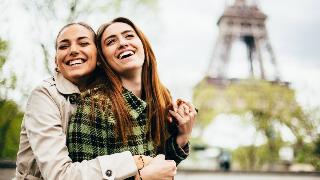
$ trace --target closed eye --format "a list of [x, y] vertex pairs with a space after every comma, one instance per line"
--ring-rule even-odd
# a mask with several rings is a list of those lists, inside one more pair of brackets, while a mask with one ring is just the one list
[[81, 41], [80, 46], [84, 47], [89, 45], [91, 43], [87, 42], [82, 42]]
[[59, 50], [63, 50], [68, 48], [70, 46], [65, 44], [63, 45], [59, 45], [58, 48]]
[[115, 43], [117, 41], [115, 39], [111, 39], [107, 41], [106, 44], [108, 46], [109, 46]]
[[129, 34], [125, 35], [125, 38], [128, 39], [132, 39], [134, 36], [135, 38], [134, 34]]

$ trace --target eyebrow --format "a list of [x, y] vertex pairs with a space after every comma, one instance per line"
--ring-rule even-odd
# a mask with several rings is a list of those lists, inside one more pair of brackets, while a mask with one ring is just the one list
[[[77, 40], [80, 40], [88, 38], [89, 40], [89, 37], [85, 36], [80, 36], [82, 37], [78, 37]], [[59, 43], [69, 42], [71, 40], [67, 39], [64, 39], [58, 42]]]
[[[107, 37], [107, 39], [106, 37], [104, 41], [108, 40], [108, 39], [116, 37], [116, 35], [111, 35]], [[121, 33], [121, 34], [125, 34], [129, 32], [135, 32], [132, 30], [126, 30], [122, 32]]]

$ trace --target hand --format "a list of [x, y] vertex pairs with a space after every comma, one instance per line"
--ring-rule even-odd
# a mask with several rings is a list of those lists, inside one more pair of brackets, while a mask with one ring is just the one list
[[172, 179], [176, 174], [177, 169], [175, 161], [171, 160], [165, 160], [165, 156], [161, 154], [162, 155], [158, 155], [150, 161], [150, 163], [142, 169], [140, 171], [140, 175], [143, 180], [172, 180]]
[[[180, 147], [184, 147], [188, 142], [191, 135], [192, 129], [195, 122], [197, 113], [195, 107], [190, 103], [182, 100], [178, 100], [177, 103], [173, 102], [173, 111], [169, 109], [169, 112], [172, 116], [177, 121], [178, 129], [179, 133], [178, 131], [177, 140], [176, 138], [177, 143]], [[169, 118], [169, 121], [173, 122], [173, 120]]]
[[133, 157], [137, 167], [137, 169], [140, 169], [146, 166], [150, 163], [153, 158], [153, 157], [142, 155], [134, 155]]

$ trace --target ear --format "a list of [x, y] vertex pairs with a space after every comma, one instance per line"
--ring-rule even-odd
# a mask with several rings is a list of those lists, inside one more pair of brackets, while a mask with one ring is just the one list
[[57, 61], [57, 57], [55, 55], [55, 65], [56, 63], [55, 71], [58, 72], [59, 72]]

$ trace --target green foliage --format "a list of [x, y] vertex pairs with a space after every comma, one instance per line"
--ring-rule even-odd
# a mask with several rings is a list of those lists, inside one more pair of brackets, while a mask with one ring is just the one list
[[15, 159], [19, 144], [19, 140], [21, 121], [22, 123], [23, 114], [19, 109], [16, 103], [10, 100], [8, 100], [0, 99], [0, 115], [1, 113], [0, 120], [0, 159]]
[[6, 61], [6, 51], [8, 47], [7, 43], [8, 42], [4, 41], [0, 38], [0, 68], [1, 70]]
[[260, 167], [262, 163], [276, 162], [278, 159], [278, 152], [283, 143], [280, 136], [279, 127], [284, 126], [290, 129], [297, 139], [301, 139], [312, 136], [315, 129], [315, 125], [308, 118], [295, 99], [295, 92], [285, 84], [277, 82], [271, 82], [263, 80], [250, 79], [240, 80], [213, 79], [209, 78], [205, 78], [194, 88], [193, 101], [195, 106], [199, 108], [198, 121], [198, 126], [203, 128], [210, 124], [215, 117], [220, 113], [233, 114], [238, 115], [243, 118], [249, 118], [252, 122], [258, 132], [264, 135], [267, 141], [265, 145], [258, 147], [251, 146], [238, 149], [235, 153], [236, 159], [241, 163], [243, 168], [247, 169], [250, 168], [254, 169]]
[[10, 89], [11, 90], [15, 89], [16, 85], [16, 77], [13, 73], [8, 77], [3, 76], [3, 69], [7, 60], [7, 55], [8, 43], [0, 38], [0, 159], [15, 159], [19, 144], [19, 137], [20, 129], [23, 113], [19, 109], [18, 105], [14, 101], [6, 99], [7, 93]]
[[306, 119], [304, 114], [301, 108], [295, 100], [295, 94], [293, 90], [284, 85], [261, 80], [255, 80], [251, 79], [234, 82], [227, 85], [217, 85], [209, 83], [207, 79], [203, 79], [194, 90], [193, 102], [199, 109], [199, 123], [205, 126], [209, 124], [215, 116], [221, 113], [226, 113], [242, 115], [249, 113], [251, 114], [257, 129], [264, 131], [266, 136], [270, 136], [270, 129], [274, 122], [279, 122], [284, 125], [289, 127], [297, 137], [300, 133], [299, 128], [311, 129], [310, 123]]
[[[240, 147], [233, 151], [232, 159], [233, 163], [238, 162], [242, 170], [259, 170], [261, 169], [263, 165], [270, 165], [269, 168], [272, 168], [272, 163], [279, 161], [279, 156], [278, 152], [281, 147], [283, 143], [280, 137], [277, 137], [276, 139], [271, 142], [268, 143], [260, 146], [255, 146], [253, 145]], [[270, 148], [274, 149], [272, 150], [274, 151], [270, 151]]]
[[295, 162], [302, 163], [307, 163], [312, 164], [319, 172], [320, 168], [320, 135], [318, 135], [317, 139], [313, 142], [315, 143], [303, 143], [300, 139], [295, 145]]

